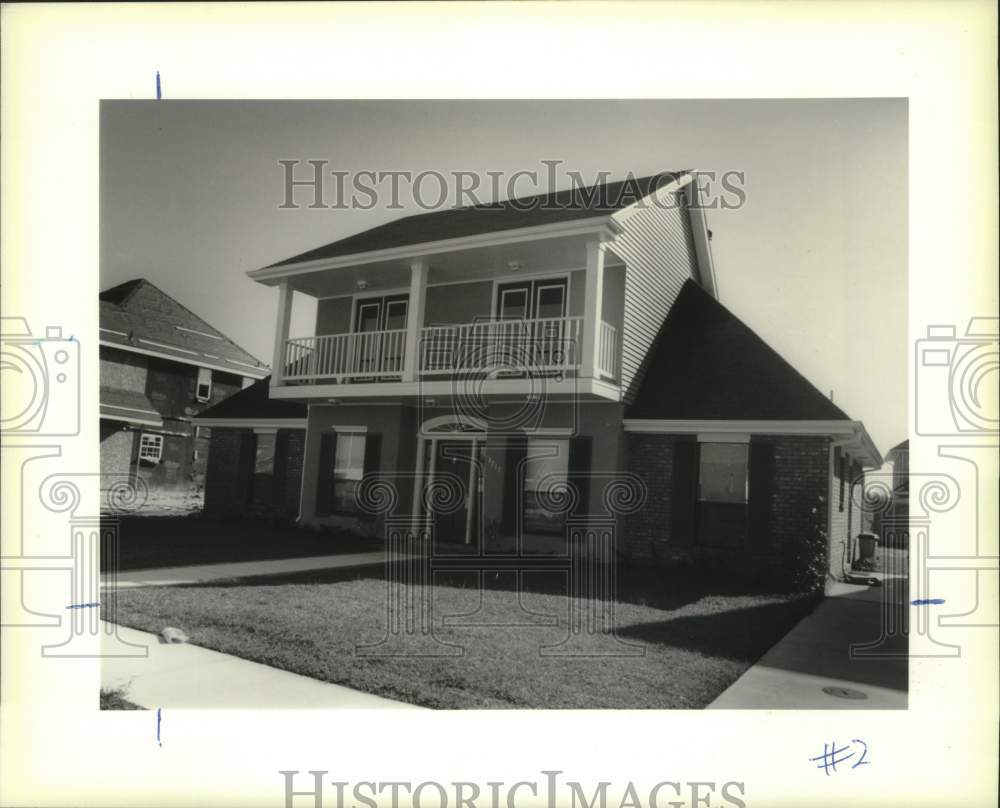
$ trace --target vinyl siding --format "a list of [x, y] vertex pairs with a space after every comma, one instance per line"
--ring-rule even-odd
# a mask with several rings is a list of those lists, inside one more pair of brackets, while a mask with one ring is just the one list
[[672, 207], [649, 205], [641, 209], [624, 211], [616, 216], [625, 229], [611, 244], [611, 248], [626, 264], [624, 307], [624, 329], [622, 345], [622, 381], [623, 399], [627, 404], [633, 401], [643, 377], [655, 339], [664, 320], [685, 281], [696, 276], [696, 255], [687, 207], [679, 200]]

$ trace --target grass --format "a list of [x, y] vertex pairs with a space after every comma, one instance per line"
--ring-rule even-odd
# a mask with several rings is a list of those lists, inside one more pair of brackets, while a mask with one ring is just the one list
[[[347, 530], [327, 529], [315, 532], [284, 523], [270, 523], [258, 519], [236, 520], [215, 520], [200, 516], [128, 516], [118, 520], [119, 552], [118, 571], [124, 571], [188, 565], [307, 557], [376, 550], [383, 546], [380, 542], [363, 538]], [[102, 570], [107, 570], [107, 559], [102, 557]]]
[[407, 702], [438, 708], [699, 708], [706, 706], [815, 606], [815, 599], [731, 583], [639, 571], [622, 575], [631, 584], [614, 608], [620, 643], [609, 647], [634, 656], [606, 656], [610, 636], [583, 634], [575, 656], [542, 656], [539, 647], [555, 645], [567, 637], [571, 602], [565, 594], [565, 576], [557, 571], [525, 573], [526, 592], [518, 593], [513, 573], [490, 574], [482, 593], [469, 573], [453, 572], [437, 580], [433, 590], [434, 634], [441, 642], [465, 648], [465, 656], [359, 656], [355, 646], [376, 642], [386, 635], [386, 589], [379, 568], [304, 573], [285, 577], [186, 586], [132, 589], [118, 592], [118, 622], [153, 632], [168, 624], [181, 627], [195, 644], [319, 679]]
[[125, 692], [123, 688], [113, 689], [104, 689], [102, 688], [100, 692], [100, 710], [142, 710], [146, 709], [137, 705], [125, 698]]

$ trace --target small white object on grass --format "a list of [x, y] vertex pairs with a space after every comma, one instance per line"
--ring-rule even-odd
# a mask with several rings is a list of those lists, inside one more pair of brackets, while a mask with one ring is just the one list
[[174, 627], [166, 627], [161, 631], [161, 635], [165, 642], [170, 643], [186, 643], [189, 638], [182, 630]]

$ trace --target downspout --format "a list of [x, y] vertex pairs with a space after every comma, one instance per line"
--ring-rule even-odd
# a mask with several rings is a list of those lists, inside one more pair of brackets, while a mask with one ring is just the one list
[[[833, 534], [833, 487], [836, 450], [853, 442], [857, 439], [853, 436], [836, 440], [832, 440], [829, 447], [828, 464], [828, 491], [827, 536], [832, 548]], [[848, 539], [844, 538], [840, 543], [842, 549], [841, 564], [841, 581], [846, 580], [848, 573], [846, 567], [846, 556], [848, 548]], [[840, 582], [831, 574], [829, 562], [827, 568], [827, 577], [834, 582]], [[848, 524], [848, 538], [850, 527], [850, 513], [849, 511]]]

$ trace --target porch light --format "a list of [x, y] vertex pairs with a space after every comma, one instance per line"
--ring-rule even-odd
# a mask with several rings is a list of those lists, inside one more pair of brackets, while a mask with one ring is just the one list
[[524, 268], [524, 262], [517, 260], [510, 260], [507, 265], [509, 270], [512, 272], [518, 272]]
[[363, 290], [367, 289], [369, 284], [366, 280], [360, 279], [356, 281], [356, 286], [359, 290]]

